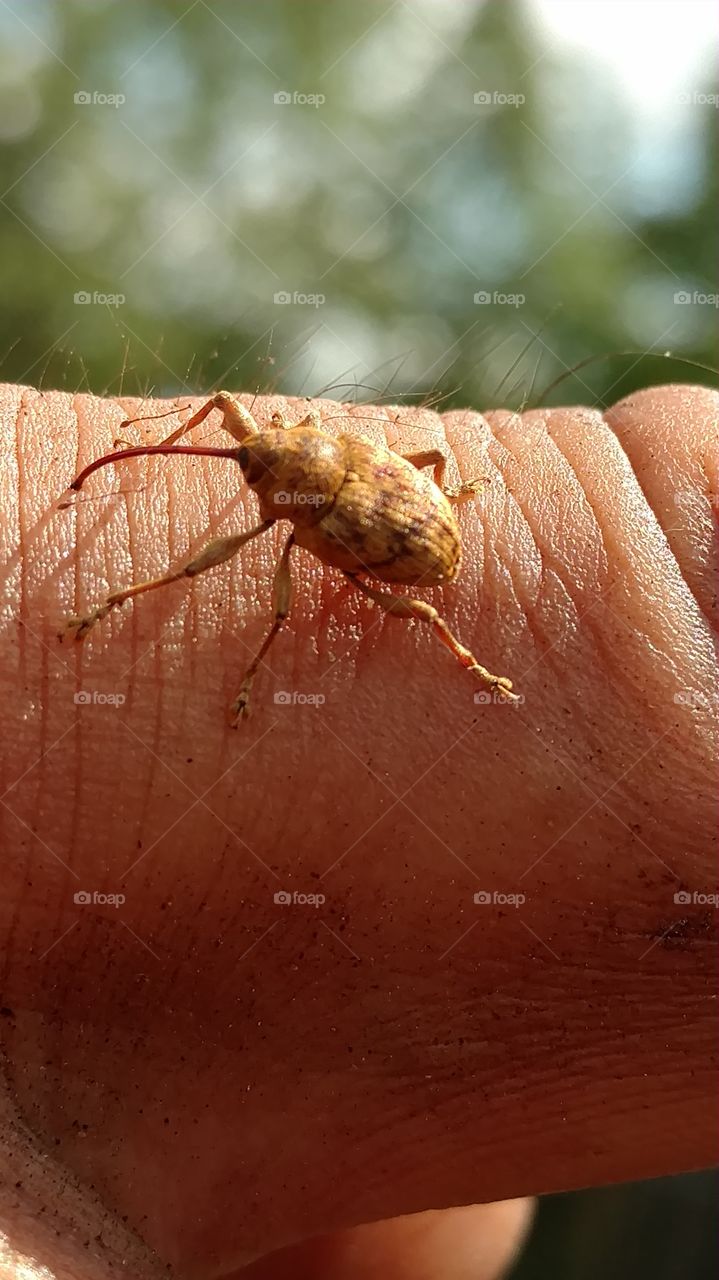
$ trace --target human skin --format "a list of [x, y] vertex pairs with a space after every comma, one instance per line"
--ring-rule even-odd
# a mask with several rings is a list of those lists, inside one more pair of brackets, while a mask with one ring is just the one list
[[[122, 1221], [182, 1277], [226, 1276], [267, 1252], [379, 1219], [702, 1167], [716, 1159], [714, 906], [696, 896], [715, 893], [716, 767], [716, 605], [712, 502], [717, 503], [717, 393], [679, 385], [639, 392], [607, 413], [579, 408], [479, 414], [320, 405], [329, 431], [355, 429], [404, 451], [448, 446], [463, 479], [487, 476], [487, 486], [459, 511], [465, 562], [457, 584], [425, 593], [482, 663], [513, 680], [522, 704], [474, 703], [480, 687], [421, 625], [387, 617], [303, 551], [294, 556], [294, 611], [255, 683], [251, 719], [231, 730], [226, 709], [270, 621], [271, 577], [286, 524], [246, 546], [231, 564], [124, 605], [78, 645], [56, 638], [68, 616], [96, 605], [106, 591], [177, 565], [211, 536], [256, 524], [256, 505], [233, 462], [202, 458], [141, 460], [99, 472], [68, 507], [56, 502], [80, 467], [112, 447], [123, 417], [167, 410], [166, 402], [112, 401], [7, 386], [2, 392], [2, 688], [3, 1040], [6, 1115], [0, 1224], [14, 1243], [66, 1277], [113, 1274], [109, 1259], [128, 1252]], [[315, 1274], [344, 1275], [348, 1236], [318, 1245]], [[278, 408], [295, 422], [309, 404], [275, 397], [253, 405], [260, 423]], [[125, 439], [157, 442], [180, 418], [126, 428]], [[321, 906], [275, 904], [278, 890], [325, 895]], [[75, 903], [79, 891], [125, 894], [122, 906]], [[324, 696], [323, 704], [275, 704], [281, 690]], [[74, 702], [78, 690], [125, 696], [124, 704]], [[475, 892], [524, 895], [524, 902], [474, 903]], [[224, 446], [215, 415], [194, 436]], [[505, 1238], [519, 1235], [527, 1210], [517, 1205]]]

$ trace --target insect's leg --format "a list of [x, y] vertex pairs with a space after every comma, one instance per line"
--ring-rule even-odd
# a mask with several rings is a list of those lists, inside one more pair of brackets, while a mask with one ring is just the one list
[[315, 409], [311, 409], [295, 426], [300, 427], [308, 428], [319, 431], [322, 427], [322, 419], [319, 410]]
[[291, 533], [286, 543], [276, 569], [273, 586], [273, 599], [274, 621], [261, 647], [245, 673], [239, 693], [231, 707], [231, 721], [236, 725], [241, 716], [248, 715], [248, 706], [251, 688], [256, 672], [288, 615], [291, 601], [291, 580], [289, 568], [289, 560], [291, 549], [294, 544], [294, 533]]
[[479, 477], [472, 481], [465, 482], [458, 486], [445, 486], [441, 489], [451, 504], [461, 504], [468, 501], [484, 488], [489, 481], [489, 477]]
[[433, 467], [433, 478], [438, 487], [443, 488], [443, 478], [446, 465], [446, 458], [440, 450], [436, 449], [403, 455], [404, 459], [419, 469], [429, 466]]
[[506, 677], [494, 675], [478, 662], [472, 653], [458, 641], [434, 607], [425, 602], [405, 597], [396, 596], [389, 592], [379, 591], [370, 587], [353, 573], [344, 574], [362, 593], [366, 595], [385, 611], [397, 617], [414, 618], [430, 624], [440, 640], [453, 654], [463, 666], [478, 675], [481, 680], [509, 700], [517, 700], [517, 696], [511, 692], [512, 682]]
[[237, 440], [243, 441], [248, 435], [257, 433], [258, 426], [251, 414], [237, 400], [230, 392], [220, 391], [209, 400], [189, 419], [179, 428], [160, 443], [167, 445], [173, 444], [193, 428], [204, 420], [215, 407], [223, 411], [222, 427]]
[[433, 469], [433, 478], [435, 483], [452, 503], [461, 503], [467, 501], [477, 493], [486, 482], [485, 478], [479, 478], [473, 481], [464, 483], [459, 486], [447, 486], [444, 482], [444, 475], [447, 461], [443, 453], [439, 450], [430, 450], [402, 456], [418, 469], [431, 465]]
[[69, 618], [65, 631], [75, 631], [75, 640], [81, 640], [96, 623], [104, 619], [114, 607], [133, 597], [169, 584], [185, 577], [191, 578], [230, 559], [245, 544], [271, 527], [273, 520], [266, 520], [256, 527], [241, 534], [211, 540], [198, 554], [177, 570], [155, 579], [149, 580], [109, 593], [103, 603], [84, 616]]
[[[308, 412], [304, 418], [294, 425], [296, 427], [301, 427], [319, 430], [322, 426], [322, 421], [320, 413], [318, 409], [313, 409]], [[284, 414], [279, 411], [275, 411], [271, 416], [271, 420], [274, 427], [280, 429], [286, 429], [288, 425]]]

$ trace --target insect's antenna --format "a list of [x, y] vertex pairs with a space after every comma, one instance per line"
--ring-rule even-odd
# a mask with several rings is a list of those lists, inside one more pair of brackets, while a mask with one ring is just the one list
[[139, 446], [106, 455], [96, 459], [81, 471], [69, 486], [70, 490], [78, 491], [90, 475], [103, 466], [123, 460], [140, 456], [165, 455], [202, 456], [238, 459], [239, 449], [224, 449], [206, 446], [185, 446], [157, 445], [155, 446]]
[[349, 418], [354, 422], [376, 421], [386, 426], [392, 425], [392, 419], [375, 415], [359, 415], [355, 413], [351, 413], [349, 409], [345, 412], [325, 416], [321, 419], [323, 423], [339, 418]]
[[131, 419], [124, 420], [121, 424], [123, 428], [140, 422], [151, 421], [178, 413], [190, 408], [190, 405], [186, 405], [170, 409], [162, 413], [142, 416]]
[[[274, 336], [274, 326], [272, 326], [269, 331], [267, 350], [265, 356], [261, 358], [260, 363], [269, 368], [274, 362], [274, 358], [272, 355], [272, 344]], [[260, 384], [258, 384], [248, 412], [252, 413], [258, 396], [260, 393]]]
[[536, 407], [540, 407], [549, 395], [570, 376], [589, 365], [601, 361], [621, 357], [650, 357], [673, 360], [689, 365], [715, 375], [719, 374], [719, 370], [703, 362], [686, 357], [676, 356], [670, 351], [661, 352], [629, 350], [621, 350], [608, 353], [596, 354], [587, 357], [565, 371], [551, 382], [542, 393]]

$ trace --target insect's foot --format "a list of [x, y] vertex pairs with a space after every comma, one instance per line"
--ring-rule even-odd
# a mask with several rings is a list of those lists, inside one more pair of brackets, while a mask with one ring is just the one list
[[68, 619], [62, 632], [59, 633], [59, 639], [71, 638], [77, 642], [82, 641], [94, 625], [103, 619], [109, 613], [111, 606], [105, 605], [97, 608], [90, 613], [81, 617], [72, 617]]
[[249, 688], [242, 690], [231, 706], [230, 711], [230, 723], [233, 728], [238, 728], [240, 721], [248, 718], [249, 714], [249, 695], [250, 693]]
[[511, 702], [520, 702], [520, 696], [512, 691], [512, 682], [508, 678], [502, 677], [496, 677], [492, 683], [492, 691], [502, 699]]
[[491, 690], [493, 695], [497, 696], [501, 701], [516, 702], [521, 702], [521, 697], [512, 691], [512, 681], [506, 677], [499, 677], [494, 675], [478, 664], [470, 667], [469, 670], [475, 672]]
[[71, 617], [67, 621], [63, 630], [58, 634], [58, 638], [62, 640], [66, 638], [72, 639], [77, 642], [82, 641], [87, 633], [94, 624], [94, 619], [90, 617], [81, 618], [79, 617]]
[[458, 505], [469, 501], [475, 497], [491, 482], [491, 477], [486, 476], [476, 478], [459, 486], [444, 486], [442, 491], [451, 503]]

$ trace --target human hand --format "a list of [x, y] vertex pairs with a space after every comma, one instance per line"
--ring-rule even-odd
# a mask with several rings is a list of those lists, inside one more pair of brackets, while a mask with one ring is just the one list
[[[5, 855], [3, 1032], [9, 1100], [38, 1150], [52, 1153], [6, 1202], [7, 1232], [28, 1222], [33, 1255], [59, 1268], [56, 1239], [43, 1239], [35, 1192], [52, 1205], [77, 1274], [90, 1221], [127, 1253], [116, 1215], [180, 1272], [200, 1278], [226, 1275], [269, 1251], [318, 1235], [313, 1275], [335, 1250], [329, 1274], [339, 1279], [355, 1223], [701, 1166], [713, 1160], [714, 1028], [711, 894], [715, 808], [712, 494], [716, 494], [716, 393], [677, 386], [638, 393], [606, 415], [579, 409], [544, 410], [524, 415], [401, 411], [402, 428], [385, 409], [352, 408], [358, 430], [402, 448], [429, 448], [445, 434], [464, 478], [492, 477], [485, 491], [459, 511], [466, 562], [457, 584], [428, 594], [481, 661], [512, 678], [523, 704], [474, 703], [478, 687], [420, 627], [382, 616], [319, 563], [298, 554], [294, 611], [254, 689], [253, 717], [235, 734], [224, 719], [239, 676], [269, 623], [271, 574], [282, 532], [248, 545], [229, 566], [123, 607], [77, 647], [56, 642], [62, 621], [115, 587], [165, 570], [215, 532], [250, 527], [256, 506], [230, 462], [147, 460], [93, 478], [74, 507], [58, 512], [55, 500], [81, 466], [112, 446], [123, 418], [167, 407], [6, 388], [3, 393], [5, 624], [0, 656], [5, 728], [1, 817]], [[406, 1232], [447, 1228], [440, 1219], [363, 1229], [384, 1253]], [[325, 896], [320, 906], [276, 904], [278, 890]], [[125, 895], [120, 906], [73, 901], [77, 892]], [[256, 417], [282, 407], [296, 421], [299, 401], [257, 402]], [[173, 418], [133, 430], [138, 441], [171, 431]], [[315, 702], [275, 704], [277, 690], [297, 690]], [[518, 1238], [526, 1210], [516, 1205], [505, 1239]], [[110, 1215], [82, 1200], [92, 1183]], [[80, 1179], [71, 1196], [54, 1161]], [[445, 1241], [443, 1278], [455, 1280]], [[3, 1182], [15, 1182], [11, 1148]], [[508, 899], [475, 904], [475, 892]], [[481, 1237], [481, 1216], [463, 1222]]]

